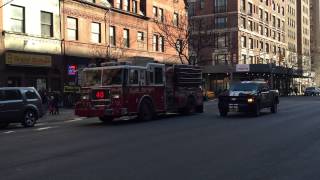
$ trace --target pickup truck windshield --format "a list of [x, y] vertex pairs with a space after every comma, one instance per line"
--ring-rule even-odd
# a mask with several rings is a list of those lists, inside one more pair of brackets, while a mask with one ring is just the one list
[[258, 89], [258, 84], [254, 83], [238, 83], [231, 85], [230, 90], [231, 91], [257, 91]]

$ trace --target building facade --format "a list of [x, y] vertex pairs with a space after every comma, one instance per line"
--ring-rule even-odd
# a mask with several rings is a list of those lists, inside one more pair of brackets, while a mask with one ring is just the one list
[[[0, 11], [1, 15], [0, 26], [2, 32], [0, 48], [1, 55], [0, 73], [5, 75], [0, 77], [0, 86], [33, 86], [39, 89], [43, 88], [53, 91], [62, 91], [65, 86], [77, 86], [77, 70], [93, 63], [99, 64], [104, 61], [125, 61], [133, 59], [145, 59], [168, 63], [180, 63], [176, 47], [171, 46], [159, 32], [159, 25], [162, 20], [178, 23], [186, 16], [186, 5], [184, 1], [180, 0], [86, 0], [33, 0], [27, 1], [21, 0], [3, 1], [2, 4], [9, 2]], [[178, 26], [170, 33], [174, 34], [179, 32]]]
[[312, 1], [306, 0], [296, 1], [297, 7], [297, 42], [298, 64], [298, 68], [302, 70], [304, 78], [299, 80], [299, 84], [302, 92], [306, 87], [313, 85], [313, 81], [314, 75], [311, 68], [311, 54], [310, 33], [310, 20], [311, 16], [310, 9], [310, 2]]
[[297, 47], [297, 5], [296, 0], [288, 0], [287, 3], [287, 13], [286, 22], [287, 26], [286, 39], [288, 47], [286, 56], [287, 58], [287, 62], [289, 67], [296, 68], [297, 70], [298, 66]]
[[[228, 0], [199, 0], [197, 1], [190, 1], [191, 11], [193, 16], [190, 17], [190, 21], [201, 21], [201, 19], [208, 19], [204, 22], [214, 22], [205, 25], [206, 29], [201, 31], [207, 33], [210, 37], [211, 45], [204, 47], [208, 56], [202, 58], [199, 64], [205, 66], [204, 71], [208, 77], [207, 79], [208, 89], [219, 92], [227, 87], [230, 81], [240, 79], [250, 79], [257, 78], [272, 79], [271, 84], [275, 86], [279, 89], [288, 89], [287, 79], [278, 77], [270, 78], [274, 75], [273, 71], [280, 73], [285, 70], [280, 67], [287, 67], [288, 63], [286, 57], [288, 46], [286, 39], [287, 25], [286, 27], [287, 7], [287, 0], [240, 0], [236, 1]], [[249, 71], [242, 73], [238, 73], [236, 67], [240, 64], [248, 65]], [[196, 31], [195, 34], [201, 34]], [[267, 68], [264, 72], [263, 68]]]
[[1, 19], [0, 23], [1, 33], [1, 40], [0, 81], [0, 86], [33, 86], [38, 89], [49, 88], [52, 90], [58, 90], [61, 88], [60, 84], [62, 71], [61, 73], [59, 66], [61, 62], [60, 53], [61, 55], [60, 30], [60, 13], [59, 0], [47, 0], [49, 1], [37, 0], [28, 1], [20, 0], [16, 0], [14, 1], [1, 1], [4, 5], [1, 9]]
[[315, 71], [315, 82], [319, 87], [320, 83], [320, 76], [319, 78], [320, 72], [320, 2], [316, 0], [312, 0], [311, 2], [310, 0], [310, 11], [311, 15], [310, 24], [310, 30], [312, 33], [312, 37], [314, 37], [315, 38], [311, 38], [311, 68], [314, 73]]

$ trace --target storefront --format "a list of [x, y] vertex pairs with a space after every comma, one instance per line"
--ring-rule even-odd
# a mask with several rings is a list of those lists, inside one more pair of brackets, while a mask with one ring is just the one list
[[305, 78], [301, 71], [296, 70], [289, 68], [278, 66], [271, 64], [244, 64], [242, 65], [226, 66], [222, 66], [218, 67], [210, 66], [203, 67], [203, 73], [205, 81], [205, 89], [210, 91], [214, 91], [217, 95], [221, 90], [228, 89], [230, 82], [235, 81], [240, 81], [251, 80], [262, 79], [268, 82], [272, 88], [279, 90], [280, 94], [285, 96], [290, 94], [292, 89], [295, 88], [294, 79], [299, 78]]
[[61, 73], [62, 73], [59, 67], [61, 67], [61, 57], [57, 55], [51, 55], [34, 53], [30, 53], [11, 51], [6, 51], [2, 57], [5, 60], [1, 62], [0, 68], [1, 75], [0, 78], [0, 86], [21, 86], [34, 87], [39, 90], [41, 89], [45, 89], [49, 91], [59, 91], [62, 89], [61, 82], [62, 84]]

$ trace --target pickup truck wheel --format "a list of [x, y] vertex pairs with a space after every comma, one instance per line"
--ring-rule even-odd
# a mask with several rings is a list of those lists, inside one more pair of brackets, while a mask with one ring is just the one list
[[260, 116], [260, 110], [261, 112], [260, 105], [257, 103], [254, 110], [253, 115], [256, 117]]
[[111, 123], [113, 121], [113, 117], [111, 116], [102, 116], [104, 117], [99, 117], [100, 121], [102, 121], [104, 123]]
[[272, 113], [277, 113], [277, 103], [274, 102], [272, 105], [271, 110]]
[[204, 111], [204, 109], [203, 104], [196, 107], [196, 112], [199, 113], [203, 113]]
[[138, 119], [142, 121], [149, 121], [153, 119], [154, 117], [154, 112], [153, 107], [151, 103], [152, 102], [150, 102], [146, 100], [144, 100], [140, 106], [138, 115]]
[[8, 127], [9, 123], [0, 123], [0, 129], [3, 129]]
[[225, 110], [219, 109], [220, 116], [222, 117], [226, 117], [228, 114], [229, 113]]
[[25, 127], [33, 127], [35, 125], [38, 118], [36, 112], [33, 110], [27, 110], [24, 114], [23, 120], [22, 121], [22, 125]]

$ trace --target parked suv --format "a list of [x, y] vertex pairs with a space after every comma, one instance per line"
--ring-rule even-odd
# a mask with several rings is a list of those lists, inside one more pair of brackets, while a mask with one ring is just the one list
[[304, 92], [304, 95], [307, 96], [319, 96], [320, 94], [320, 88], [314, 87], [307, 87]]
[[35, 88], [29, 87], [0, 87], [0, 128], [5, 128], [11, 123], [21, 123], [25, 127], [30, 127], [34, 126], [38, 118], [42, 117], [44, 113], [42, 105], [42, 100], [39, 94]]

